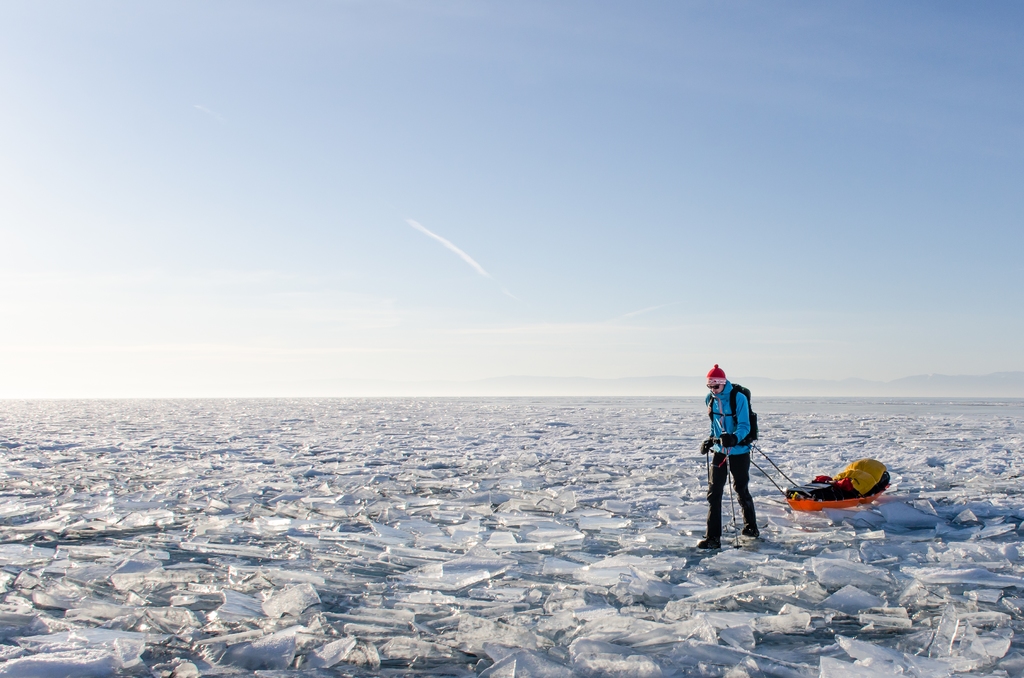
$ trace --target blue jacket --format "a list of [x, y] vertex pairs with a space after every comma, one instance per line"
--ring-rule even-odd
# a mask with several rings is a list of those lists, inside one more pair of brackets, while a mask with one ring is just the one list
[[[718, 438], [723, 433], [733, 433], [740, 441], [750, 433], [749, 403], [745, 395], [741, 392], [736, 392], [736, 417], [734, 418], [730, 408], [730, 394], [733, 388], [732, 383], [727, 381], [725, 386], [720, 394], [709, 393], [706, 397], [706, 403], [712, 416], [711, 421], [711, 436]], [[728, 448], [726, 452], [730, 455], [748, 454], [750, 450], [749, 445]], [[714, 449], [718, 451], [725, 451], [716, 445]]]

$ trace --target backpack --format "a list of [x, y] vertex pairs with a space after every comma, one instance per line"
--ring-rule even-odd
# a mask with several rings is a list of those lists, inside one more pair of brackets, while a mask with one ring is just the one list
[[[729, 398], [730, 403], [731, 415], [734, 419], [734, 424], [738, 426], [738, 418], [736, 414], [736, 393], [740, 392], [747, 398], [748, 402], [750, 429], [750, 433], [737, 443], [737, 446], [746, 446], [758, 439], [758, 431], [757, 416], [751, 407], [751, 394], [750, 390], [738, 384], [733, 383]], [[709, 412], [709, 416], [713, 419], [715, 414]]]

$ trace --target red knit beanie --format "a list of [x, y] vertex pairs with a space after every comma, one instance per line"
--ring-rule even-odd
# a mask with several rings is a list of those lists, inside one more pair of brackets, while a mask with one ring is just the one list
[[725, 384], [727, 380], [725, 372], [720, 368], [718, 364], [715, 364], [713, 368], [707, 373], [707, 383], [712, 384]]

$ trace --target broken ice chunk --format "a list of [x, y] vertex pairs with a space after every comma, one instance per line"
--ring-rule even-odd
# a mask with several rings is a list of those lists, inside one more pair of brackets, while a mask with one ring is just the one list
[[619, 575], [619, 583], [614, 586], [613, 593], [621, 600], [630, 597], [635, 600], [642, 600], [650, 604], [663, 604], [675, 596], [676, 588], [643, 570], [631, 566], [628, 571]]
[[1012, 629], [1005, 628], [983, 635], [978, 635], [975, 641], [975, 647], [971, 647], [974, 654], [985, 655], [991, 660], [1000, 659], [1006, 655], [1010, 649], [1014, 633]]
[[110, 576], [110, 581], [118, 591], [127, 591], [141, 589], [147, 575], [157, 570], [163, 570], [160, 562], [150, 559], [133, 558], [122, 561]]
[[316, 590], [310, 583], [305, 583], [289, 587], [275, 593], [267, 600], [263, 602], [261, 608], [268, 617], [277, 618], [288, 615], [297, 617], [308, 608], [321, 602]]
[[497, 661], [479, 674], [479, 678], [573, 678], [572, 670], [555, 662], [541, 654], [525, 650], [517, 650]]
[[503, 531], [493, 531], [489, 536], [486, 544], [488, 548], [492, 548], [506, 546], [514, 546], [518, 544], [514, 533]]
[[371, 528], [374, 534], [374, 543], [382, 545], [394, 545], [405, 546], [410, 544], [415, 538], [410, 532], [394, 528], [378, 523], [371, 523]]
[[750, 651], [754, 651], [756, 644], [753, 627], [748, 624], [738, 626], [734, 626], [723, 629], [718, 632], [719, 638], [728, 644], [739, 649]]
[[435, 661], [440, 660], [451, 659], [455, 656], [451, 649], [443, 645], [405, 636], [397, 636], [392, 638], [380, 648], [381, 655], [389, 659], [396, 660], [406, 660], [410, 661], [419, 660]]
[[975, 589], [964, 593], [964, 596], [972, 600], [993, 604], [998, 603], [1004, 592], [1000, 589]]
[[810, 613], [787, 604], [778, 615], [766, 615], [757, 617], [753, 622], [755, 628], [762, 633], [773, 633], [790, 634], [802, 632], [809, 628], [811, 620]]
[[[113, 656], [118, 667], [129, 667], [137, 665], [140, 661], [140, 656], [145, 650], [147, 641], [162, 642], [168, 637], [124, 631], [96, 628], [27, 637], [16, 639], [19, 645], [33, 652], [48, 653], [57, 653], [81, 650], [100, 650]], [[47, 675], [45, 674], [23, 674], [27, 675]]]
[[575, 541], [581, 541], [585, 538], [584, 534], [570, 527], [553, 522], [537, 522], [534, 529], [524, 534], [526, 540], [536, 542], [559, 544]]
[[618, 583], [622, 577], [630, 578], [634, 576], [632, 570], [638, 570], [650, 579], [655, 573], [668, 571], [672, 569], [667, 559], [648, 556], [642, 557], [626, 555], [620, 555], [607, 558], [575, 570], [573, 574], [576, 579], [591, 584], [606, 586], [612, 586]]
[[950, 569], [942, 568], [922, 568], [904, 567], [901, 571], [926, 584], [973, 584], [996, 588], [1017, 587], [1024, 587], [1024, 578], [1007, 575], [995, 574], [983, 568]]
[[582, 567], [580, 563], [568, 561], [553, 557], [548, 557], [543, 560], [542, 574], [547, 575], [552, 575], [571, 574]]
[[47, 609], [66, 610], [77, 606], [77, 604], [84, 596], [84, 592], [77, 587], [64, 585], [56, 585], [47, 591], [33, 590], [31, 596], [35, 607], [41, 609]]
[[358, 642], [356, 638], [347, 637], [333, 641], [322, 646], [307, 656], [306, 666], [310, 668], [329, 668], [344, 660], [347, 655], [351, 652]]
[[464, 556], [442, 563], [431, 564], [422, 566], [402, 575], [402, 580], [415, 587], [443, 591], [456, 591], [503, 574], [515, 562], [501, 557], [496, 553], [481, 546], [476, 546]]
[[705, 568], [712, 571], [737, 574], [767, 563], [770, 560], [768, 556], [759, 553], [730, 549], [726, 549], [709, 558], [704, 559], [701, 564]]
[[698, 591], [692, 594], [686, 601], [691, 602], [710, 602], [731, 597], [754, 590], [762, 586], [761, 581], [754, 581], [735, 584], [728, 584]]
[[903, 671], [884, 663], [872, 663], [868, 665], [860, 665], [843, 661], [822, 655], [820, 659], [819, 678], [882, 678], [897, 677], [901, 678], [905, 675]]
[[219, 662], [250, 670], [271, 669], [287, 669], [294, 659], [296, 648], [296, 639], [294, 631], [286, 629], [268, 636], [264, 636], [254, 641], [229, 646]]
[[826, 587], [835, 586], [841, 587], [850, 584], [865, 588], [877, 588], [886, 586], [891, 583], [891, 578], [885, 570], [875, 567], [842, 559], [822, 558], [810, 558], [812, 571], [818, 578], [820, 584]]
[[959, 627], [956, 611], [952, 604], [947, 604], [939, 620], [935, 625], [935, 631], [928, 649], [928, 656], [932, 658], [949, 657], [953, 651], [953, 643]]
[[942, 520], [934, 515], [928, 514], [899, 501], [891, 501], [880, 505], [878, 509], [889, 525], [912, 529], [919, 529], [932, 528]]
[[952, 520], [953, 523], [961, 525], [980, 525], [981, 522], [973, 511], [972, 512], [968, 507], [956, 515]]
[[912, 625], [906, 609], [902, 607], [891, 608], [887, 607], [873, 607], [860, 614], [858, 619], [860, 623], [865, 625], [862, 630], [867, 631], [881, 631], [910, 629]]
[[543, 641], [533, 633], [525, 629], [466, 614], [460, 618], [456, 639], [460, 649], [471, 654], [479, 654], [483, 651], [485, 643], [492, 643], [512, 647], [531, 649], [536, 649]]
[[583, 676], [629, 676], [637, 678], [660, 678], [664, 675], [661, 666], [649, 656], [637, 653], [627, 647], [583, 638], [575, 640], [569, 649], [575, 675]]
[[238, 621], [265, 616], [263, 611], [261, 602], [251, 596], [229, 589], [225, 589], [221, 592], [224, 598], [224, 603], [215, 611], [216, 618], [228, 621]]
[[598, 531], [603, 530], [610, 530], [627, 528], [633, 523], [629, 518], [606, 515], [604, 516], [582, 516], [577, 519], [577, 525], [580, 530]]
[[590, 619], [580, 632], [580, 636], [599, 641], [619, 644], [632, 647], [648, 647], [660, 645], [669, 646], [684, 639], [697, 638], [704, 642], [717, 643], [717, 632], [704, 616], [700, 616], [670, 624], [655, 622], [619, 614], [612, 607], [612, 613]]
[[151, 510], [139, 511], [130, 513], [117, 523], [117, 528], [132, 529], [154, 525], [162, 527], [174, 524], [174, 516], [173, 512], [166, 509], [149, 509]]
[[500, 588], [481, 588], [471, 589], [467, 592], [470, 598], [478, 600], [488, 600], [502, 602], [520, 602], [525, 598], [529, 590], [524, 587], [504, 587]]
[[1, 544], [0, 549], [0, 566], [12, 565], [22, 567], [26, 567], [48, 562], [54, 558], [57, 550], [33, 545], [13, 544]]
[[1015, 531], [1015, 525], [1011, 523], [1009, 524], [996, 524], [985, 527], [978, 532], [973, 538], [978, 540], [985, 539], [992, 539], [1009, 533]]
[[103, 678], [118, 674], [122, 668], [126, 668], [116, 653], [109, 649], [85, 649], [54, 652], [18, 657], [0, 664], [0, 676], [11, 678], [41, 678], [45, 677], [76, 678]]
[[554, 548], [553, 544], [533, 542], [529, 543], [521, 543], [517, 542], [515, 534], [511, 532], [497, 531], [491, 533], [486, 543], [486, 547], [498, 552], [520, 552], [550, 550]]
[[[1019, 617], [1024, 615], [1024, 599], [1016, 597], [1006, 597], [1001, 600], [1002, 605], [1013, 612]], [[2, 619], [1, 615], [0, 619]]]
[[876, 528], [886, 522], [886, 518], [873, 511], [865, 510], [824, 509], [823, 512], [834, 524], [838, 525], [845, 522], [855, 527], [866, 528]]
[[881, 598], [868, 593], [852, 585], [846, 585], [821, 602], [820, 607], [839, 611], [853, 616], [865, 608], [882, 607], [884, 603]]
[[835, 636], [837, 642], [844, 651], [860, 665], [874, 669], [881, 675], [947, 676], [952, 671], [948, 664], [922, 657], [909, 655], [880, 645], [838, 635]]
[[47, 626], [36, 614], [20, 614], [9, 612], [0, 612], [0, 640], [5, 641], [21, 636], [41, 635], [50, 632]]
[[173, 634], [180, 634], [192, 628], [197, 628], [201, 626], [193, 612], [187, 608], [179, 607], [146, 607], [144, 613], [152, 624], [155, 630]]

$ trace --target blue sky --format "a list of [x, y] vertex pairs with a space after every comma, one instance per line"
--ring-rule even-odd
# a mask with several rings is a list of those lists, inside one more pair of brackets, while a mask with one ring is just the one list
[[610, 377], [702, 374], [716, 361], [734, 375], [836, 379], [1021, 370], [1024, 143], [1024, 10], [1010, 2], [805, 3], [368, 2], [6, 2], [0, 8], [0, 239], [6, 265], [0, 271], [0, 396], [215, 395], [301, 392], [302, 385], [337, 379], [466, 380], [505, 375]]

